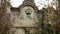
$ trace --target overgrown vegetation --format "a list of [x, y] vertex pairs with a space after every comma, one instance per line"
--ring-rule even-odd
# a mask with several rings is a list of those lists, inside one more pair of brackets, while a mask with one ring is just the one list
[[3, 4], [1, 0], [2, 5], [0, 9], [0, 34], [8, 34], [9, 26], [10, 18], [9, 20], [10, 15], [6, 13], [8, 12], [7, 11], [8, 3], [5, 1], [7, 0], [4, 0], [4, 2]]
[[38, 27], [39, 25], [41, 29], [42, 27], [41, 33], [44, 34], [56, 34], [56, 30], [57, 20], [57, 16], [58, 16], [56, 11], [51, 7], [46, 8], [48, 9], [44, 9], [44, 12], [42, 17], [43, 18], [39, 19]]
[[57, 7], [58, 15], [57, 19], [58, 17], [57, 21], [58, 19], [56, 30], [56, 34], [60, 34], [60, 0], [57, 0], [59, 4], [58, 9]]

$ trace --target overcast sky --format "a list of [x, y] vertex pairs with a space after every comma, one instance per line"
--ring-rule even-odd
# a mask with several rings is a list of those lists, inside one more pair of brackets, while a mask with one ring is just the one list
[[[46, 0], [34, 0], [35, 4], [37, 6], [39, 10], [42, 9], [43, 7], [47, 7], [48, 5], [49, 4], [51, 6], [51, 4], [53, 0], [48, 0], [46, 1]], [[19, 7], [23, 3], [24, 0], [11, 0], [10, 2], [11, 2], [11, 4], [13, 7]], [[54, 4], [54, 8], [56, 8]], [[44, 6], [44, 5], [46, 5]], [[49, 2], [48, 2], [49, 1]]]

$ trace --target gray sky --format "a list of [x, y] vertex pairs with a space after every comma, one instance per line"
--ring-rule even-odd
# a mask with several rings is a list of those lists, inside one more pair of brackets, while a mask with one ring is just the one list
[[[43, 0], [34, 0], [35, 4], [38, 8], [39, 10], [43, 8], [44, 7], [48, 7], [48, 3], [51, 7], [53, 5], [51, 4], [53, 0], [47, 0], [49, 1]], [[18, 7], [22, 4], [24, 0], [12, 0], [10, 1], [12, 6], [14, 7]], [[52, 7], [57, 8], [55, 7], [56, 5], [56, 4]]]

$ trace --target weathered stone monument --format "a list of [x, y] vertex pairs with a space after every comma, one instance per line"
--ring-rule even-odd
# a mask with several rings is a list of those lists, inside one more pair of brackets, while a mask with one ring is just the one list
[[38, 23], [38, 19], [37, 14], [38, 10], [36, 6], [35, 5], [34, 0], [24, 0], [22, 5], [18, 8], [11, 8], [11, 25], [12, 23], [10, 30], [10, 34], [29, 34], [30, 33], [31, 34], [36, 33], [36, 29], [39, 27], [35, 24]]

